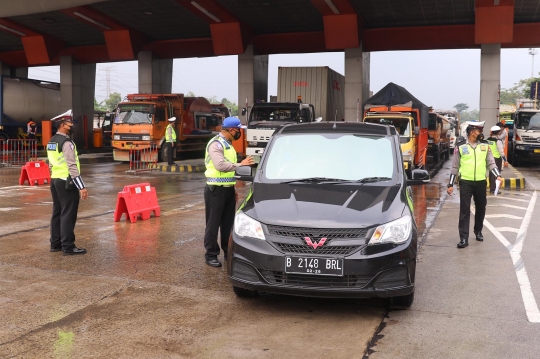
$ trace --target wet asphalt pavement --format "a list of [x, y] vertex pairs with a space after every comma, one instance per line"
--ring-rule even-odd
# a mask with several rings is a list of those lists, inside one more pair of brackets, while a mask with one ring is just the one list
[[[76, 245], [89, 250], [88, 255], [67, 257], [49, 252], [48, 229], [52, 204], [48, 186], [17, 186], [20, 169], [10, 168], [0, 169], [0, 294], [0, 358], [289, 358], [354, 358], [373, 357], [412, 357], [410, 351], [400, 353], [390, 336], [386, 334], [388, 321], [395, 314], [412, 318], [419, 314], [417, 303], [425, 303], [419, 292], [410, 311], [388, 312], [388, 300], [374, 299], [350, 300], [329, 300], [264, 294], [254, 299], [238, 299], [227, 280], [225, 268], [211, 268], [204, 263], [203, 233], [204, 229], [203, 174], [142, 173], [136, 176], [125, 175], [126, 165], [113, 163], [82, 165], [83, 178], [89, 189], [90, 199], [81, 202], [76, 230]], [[161, 216], [132, 224], [124, 219], [114, 223], [113, 216], [118, 192], [126, 185], [145, 182], [155, 187], [161, 208]], [[443, 180], [437, 179], [426, 185], [413, 187], [416, 219], [423, 244], [429, 244], [431, 234], [439, 231], [433, 227], [445, 196]], [[434, 268], [423, 268], [420, 261], [416, 279], [429, 272]], [[245, 196], [248, 186], [238, 188], [241, 196]]]

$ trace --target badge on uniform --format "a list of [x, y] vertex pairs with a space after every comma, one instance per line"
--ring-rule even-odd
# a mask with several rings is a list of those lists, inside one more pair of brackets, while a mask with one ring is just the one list
[[468, 146], [466, 145], [464, 146], [462, 146], [462, 154], [465, 155], [469, 154]]
[[57, 143], [48, 143], [47, 146], [47, 150], [54, 151], [56, 151], [57, 145]]
[[486, 151], [487, 149], [487, 145], [480, 145], [480, 150], [482, 151]]
[[72, 151], [74, 150], [74, 146], [71, 142], [70, 147]]

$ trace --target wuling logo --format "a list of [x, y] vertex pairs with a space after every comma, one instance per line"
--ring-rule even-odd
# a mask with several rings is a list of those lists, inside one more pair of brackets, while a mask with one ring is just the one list
[[317, 249], [318, 247], [322, 247], [325, 243], [327, 239], [326, 237], [320, 239], [319, 242], [315, 241], [312, 241], [309, 237], [305, 237], [306, 244], [314, 249]]

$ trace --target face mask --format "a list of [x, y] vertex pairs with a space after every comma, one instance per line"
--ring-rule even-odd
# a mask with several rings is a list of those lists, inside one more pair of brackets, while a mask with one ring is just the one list
[[73, 125], [69, 127], [68, 134], [71, 135], [74, 133], [74, 127]]
[[485, 134], [481, 133], [477, 136], [477, 140], [482, 141], [480, 140], [484, 140], [484, 135]]
[[232, 135], [234, 140], [238, 140], [241, 136], [241, 133], [238, 129], [234, 134], [230, 134]]

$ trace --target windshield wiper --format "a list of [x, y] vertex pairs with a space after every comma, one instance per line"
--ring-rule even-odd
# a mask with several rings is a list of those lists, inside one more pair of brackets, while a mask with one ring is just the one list
[[310, 177], [308, 178], [298, 179], [280, 182], [280, 184], [284, 184], [298, 182], [316, 183], [325, 182], [336, 182], [347, 181], [345, 180], [333, 178], [319, 177]]
[[366, 177], [356, 181], [354, 182], [363, 183], [371, 183], [385, 181], [389, 181], [393, 178], [387, 177]]

